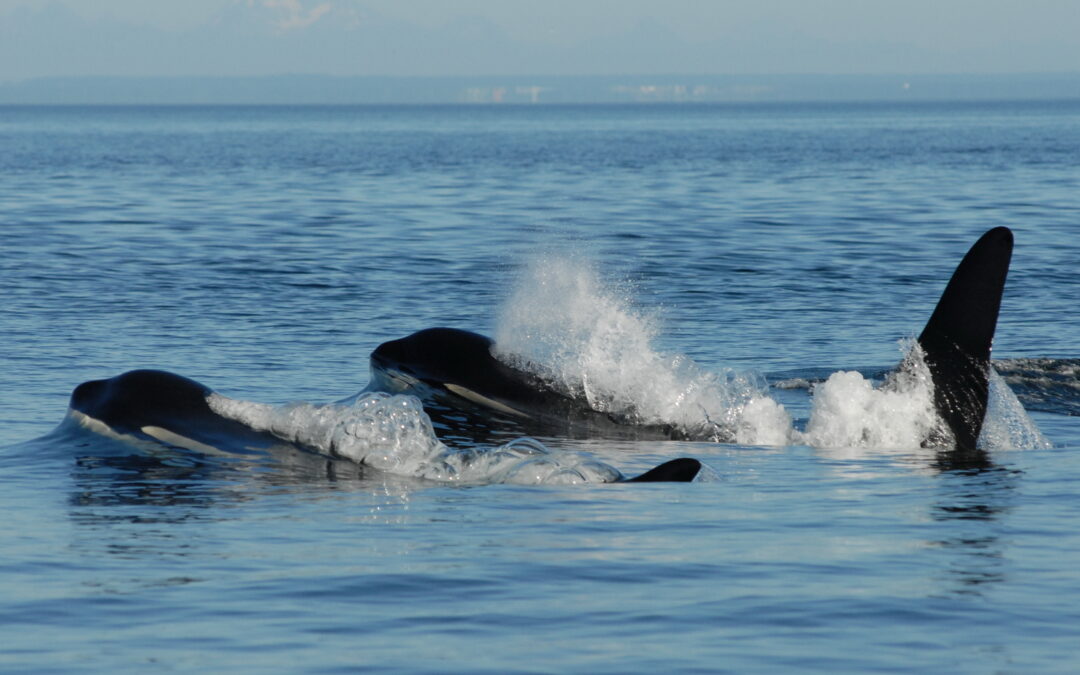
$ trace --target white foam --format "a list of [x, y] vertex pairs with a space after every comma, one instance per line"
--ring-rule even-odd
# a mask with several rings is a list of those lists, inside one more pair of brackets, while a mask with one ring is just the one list
[[[838, 372], [813, 388], [811, 415], [801, 439], [806, 444], [821, 448], [917, 449], [926, 445], [936, 448], [951, 448], [953, 441], [934, 405], [934, 386], [920, 347], [914, 340], [903, 340], [900, 345], [905, 354], [901, 367], [892, 372], [884, 384], [875, 388], [872, 382], [855, 372]], [[989, 398], [978, 446], [987, 451], [1049, 448], [1053, 445], [1043, 436], [1003, 379], [991, 367]]]
[[494, 448], [451, 449], [439, 441], [421, 404], [416, 397], [375, 392], [358, 395], [350, 404], [315, 405], [304, 403], [276, 406], [232, 399], [216, 394], [207, 398], [211, 409], [223, 416], [333, 458], [344, 458], [391, 473], [438, 481], [476, 483], [499, 482], [523, 484], [553, 484], [619, 481], [624, 476], [614, 467], [572, 452], [552, 452], [535, 440], [522, 438]]
[[783, 407], [767, 396], [765, 380], [757, 374], [730, 370], [710, 374], [685, 356], [664, 354], [652, 347], [659, 328], [657, 318], [635, 309], [625, 286], [603, 283], [592, 264], [577, 257], [538, 257], [525, 270], [500, 312], [496, 333], [496, 357], [516, 367], [537, 373], [568, 394], [585, 399], [592, 408], [636, 424], [669, 424], [693, 437], [760, 445], [784, 445], [791, 441], [791, 419]]
[[905, 341], [908, 346], [903, 366], [893, 372], [884, 384], [878, 387], [857, 372], [843, 371], [833, 373], [825, 382], [817, 384], [812, 390], [811, 414], [800, 440], [807, 445], [824, 448], [850, 447], [891, 449], [918, 448], [930, 437], [947, 438], [934, 404], [932, 379], [916, 343]]

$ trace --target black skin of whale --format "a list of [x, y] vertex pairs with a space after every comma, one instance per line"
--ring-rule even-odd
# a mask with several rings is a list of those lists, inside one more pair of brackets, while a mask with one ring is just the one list
[[583, 408], [579, 401], [559, 393], [546, 386], [539, 377], [504, 364], [492, 355], [493, 340], [479, 334], [452, 328], [432, 328], [419, 331], [405, 338], [386, 342], [378, 346], [370, 356], [375, 373], [386, 373], [389, 369], [413, 377], [426, 384], [444, 388], [449, 384], [472, 391], [524, 414], [547, 411], [559, 417]]
[[425, 407], [434, 422], [453, 428], [462, 415], [471, 416], [461, 432], [467, 435], [486, 426], [500, 427], [516, 435], [551, 435], [575, 438], [597, 438], [639, 440], [691, 440], [689, 436], [668, 425], [638, 425], [590, 407], [586, 401], [562, 393], [536, 375], [507, 365], [493, 356], [494, 340], [485, 336], [461, 329], [438, 327], [422, 330], [404, 338], [382, 343], [371, 354], [372, 389], [412, 393], [423, 399]]
[[998, 227], [988, 231], [971, 247], [954, 272], [918, 340], [934, 384], [935, 407], [954, 438], [955, 450], [939, 457], [943, 465], [961, 468], [968, 466], [977, 468], [988, 463], [984, 453], [976, 447], [983, 424], [988, 400], [991, 350], [1014, 243], [1013, 233], [1006, 227]]
[[[257, 431], [239, 422], [220, 416], [210, 408], [207, 399], [213, 390], [198, 382], [169, 372], [157, 370], [135, 370], [107, 379], [84, 382], [76, 387], [70, 399], [70, 408], [101, 422], [117, 432], [152, 439], [142, 431], [144, 427], [157, 427], [206, 445], [235, 452], [265, 449], [284, 443], [271, 434]], [[702, 464], [693, 458], [678, 458], [664, 463], [636, 477], [627, 479], [622, 482], [689, 482], [698, 474]]]
[[[954, 442], [954, 449], [944, 456], [944, 463], [979, 465], [986, 458], [976, 447], [987, 407], [991, 346], [1013, 247], [1013, 235], [1007, 227], [997, 227], [985, 233], [970, 249], [954, 272], [919, 339], [935, 388], [935, 405]], [[589, 408], [587, 402], [561, 394], [534, 375], [508, 366], [492, 356], [493, 340], [479, 334], [451, 328], [430, 328], [381, 345], [370, 355], [373, 381], [385, 383], [399, 373], [433, 391], [439, 402], [468, 412], [476, 409], [486, 399], [499, 405], [494, 411], [508, 408], [533, 421], [590, 420], [598, 435], [606, 436], [621, 422]], [[456, 395], [462, 389], [482, 397]]]
[[201, 383], [169, 372], [157, 370], [133, 370], [108, 379], [85, 382], [75, 387], [68, 407], [104, 423], [116, 432], [144, 437], [143, 427], [158, 427], [210, 446], [231, 451], [251, 447], [265, 449], [283, 443], [280, 439], [218, 414], [210, 408], [207, 399], [213, 391]]

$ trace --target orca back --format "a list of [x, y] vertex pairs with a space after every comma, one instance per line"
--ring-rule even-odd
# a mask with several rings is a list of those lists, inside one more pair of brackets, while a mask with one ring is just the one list
[[644, 473], [634, 478], [628, 479], [623, 482], [690, 482], [696, 477], [702, 466], [699, 460], [691, 458], [678, 458], [663, 463]]

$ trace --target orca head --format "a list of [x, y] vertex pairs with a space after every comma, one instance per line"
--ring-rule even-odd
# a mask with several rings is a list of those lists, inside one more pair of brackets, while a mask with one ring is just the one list
[[479, 379], [479, 372], [490, 372], [497, 362], [491, 354], [493, 342], [490, 338], [464, 330], [437, 327], [419, 331], [406, 337], [381, 344], [370, 354], [372, 369], [401, 374], [429, 384], [442, 385], [446, 383], [467, 384]]
[[211, 414], [206, 398], [213, 392], [207, 387], [187, 378], [164, 371], [154, 370], [133, 370], [112, 378], [85, 382], [75, 387], [70, 400], [70, 408], [102, 422], [115, 429], [123, 431], [138, 430], [145, 426], [163, 426], [179, 417]]

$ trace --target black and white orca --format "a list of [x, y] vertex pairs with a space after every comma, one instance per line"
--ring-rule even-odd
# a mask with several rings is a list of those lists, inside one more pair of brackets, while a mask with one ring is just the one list
[[614, 416], [594, 409], [583, 399], [563, 393], [539, 376], [504, 363], [493, 355], [494, 341], [486, 336], [460, 329], [437, 327], [423, 330], [401, 339], [382, 343], [370, 354], [371, 382], [368, 388], [379, 391], [408, 393], [418, 396], [435, 423], [453, 428], [462, 415], [470, 417], [463, 427], [501, 426], [513, 435], [551, 435], [567, 437], [648, 440], [671, 439], [677, 432], [670, 427], [632, 425]]
[[158, 370], [133, 370], [111, 378], [85, 382], [75, 387], [69, 402], [70, 411], [79, 422], [92, 429], [120, 437], [138, 440], [151, 440], [192, 450], [213, 454], [247, 454], [265, 451], [286, 443], [269, 433], [258, 431], [240, 422], [220, 415], [210, 407], [209, 399], [213, 392], [208, 386], [170, 372]]
[[[493, 355], [494, 340], [479, 334], [452, 328], [431, 328], [379, 345], [371, 355], [372, 388], [390, 391], [407, 391], [418, 394], [428, 404], [464, 412], [481, 411], [518, 424], [541, 423], [560, 431], [559, 424], [570, 425], [571, 433], [582, 428], [599, 436], [617, 435], [626, 422], [592, 409], [587, 402], [561, 392], [540, 377], [505, 364]], [[987, 231], [969, 250], [954, 273], [918, 340], [933, 381], [935, 406], [956, 450], [974, 452], [987, 407], [991, 346], [1012, 251], [1013, 234], [1004, 226]], [[651, 429], [670, 438], [679, 432], [666, 427]]]
[[[281, 439], [271, 433], [258, 430], [215, 412], [208, 401], [214, 392], [203, 384], [169, 372], [157, 370], [135, 370], [107, 379], [84, 382], [76, 387], [70, 399], [70, 410], [78, 422], [90, 429], [126, 440], [152, 441], [208, 454], [247, 454], [265, 452], [284, 445], [301, 450], [310, 450]], [[691, 458], [678, 458], [664, 463], [636, 477], [627, 479], [622, 482], [687, 482], [693, 480], [702, 467], [699, 461]]]

